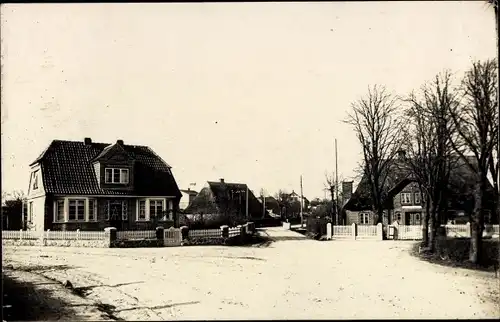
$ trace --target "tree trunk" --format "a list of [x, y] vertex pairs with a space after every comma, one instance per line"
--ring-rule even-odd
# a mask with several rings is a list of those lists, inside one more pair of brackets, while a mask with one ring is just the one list
[[479, 171], [478, 177], [478, 181], [476, 185], [474, 197], [475, 200], [474, 205], [474, 210], [472, 215], [470, 224], [471, 230], [471, 241], [470, 248], [469, 259], [472, 263], [476, 264], [480, 262], [482, 254], [481, 252], [482, 246], [482, 237], [484, 220], [483, 209], [483, 204], [485, 188], [486, 187], [484, 175]]
[[425, 202], [425, 211], [423, 214], [422, 233], [422, 243], [424, 247], [428, 247], [429, 243], [429, 223], [430, 211], [430, 207], [429, 202]]
[[437, 225], [437, 221], [436, 208], [433, 202], [432, 201], [430, 205], [429, 224], [429, 238], [428, 242], [430, 251], [433, 252], [436, 250], [436, 245]]

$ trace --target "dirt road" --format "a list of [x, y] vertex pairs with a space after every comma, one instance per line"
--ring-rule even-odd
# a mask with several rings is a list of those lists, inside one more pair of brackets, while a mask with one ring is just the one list
[[210, 246], [137, 249], [110, 249], [27, 247], [4, 247], [4, 264], [12, 264], [16, 270], [39, 266], [38, 273], [55, 280], [69, 280], [87, 300], [104, 302], [116, 319], [137, 320], [198, 319], [371, 319], [382, 318], [492, 318], [500, 316], [498, 304], [493, 301], [498, 298], [499, 285], [493, 274], [439, 266], [417, 260], [407, 254], [412, 242], [342, 241], [320, 242], [270, 231], [276, 241], [267, 247], [216, 247]]

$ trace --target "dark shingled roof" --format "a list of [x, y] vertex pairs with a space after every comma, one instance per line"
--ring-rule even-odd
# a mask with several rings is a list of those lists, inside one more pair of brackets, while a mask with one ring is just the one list
[[197, 195], [198, 193], [197, 191], [193, 190], [181, 189], [180, 191], [184, 193], [186, 193], [190, 195]]
[[[218, 212], [223, 206], [220, 200], [227, 200], [231, 194], [240, 191], [246, 192], [247, 186], [246, 184], [222, 182], [216, 182], [208, 181], [208, 187], [203, 188], [197, 196], [193, 200], [190, 205], [186, 208], [184, 212], [190, 214], [197, 214], [201, 213], [206, 214]], [[249, 197], [248, 202], [248, 210], [250, 218], [258, 218], [262, 217], [262, 212], [263, 210], [261, 204], [250, 190], [248, 190]], [[241, 209], [235, 209], [245, 216], [246, 209], [246, 205], [244, 201], [241, 205], [237, 204], [234, 206]]]
[[31, 165], [37, 163], [41, 164], [43, 183], [47, 193], [58, 194], [85, 195], [127, 195], [150, 196], [181, 196], [180, 192], [171, 171], [171, 167], [156, 154], [153, 150], [146, 146], [126, 145], [122, 146], [127, 155], [135, 160], [134, 179], [134, 191], [119, 191], [100, 188], [92, 163], [101, 153], [112, 145], [104, 143], [92, 143], [85, 145], [84, 142], [76, 141], [53, 140], [48, 147]]
[[[470, 199], [470, 195], [472, 190], [475, 178], [475, 174], [469, 166], [463, 160], [459, 160], [456, 167], [451, 171], [450, 186], [451, 190], [459, 192], [460, 196], [454, 196], [450, 202], [454, 206], [461, 207], [465, 199]], [[387, 183], [385, 191], [386, 200], [384, 202], [386, 206], [393, 207], [390, 203], [393, 196], [401, 191], [409, 182], [413, 181], [411, 177], [410, 172], [401, 160], [394, 160], [389, 168], [390, 173], [387, 179]], [[344, 207], [345, 210], [358, 211], [371, 209], [372, 201], [368, 179], [365, 174], [361, 180], [352, 196]], [[474, 166], [476, 162], [474, 157], [468, 157], [468, 161]], [[494, 188], [490, 185], [489, 190]]]

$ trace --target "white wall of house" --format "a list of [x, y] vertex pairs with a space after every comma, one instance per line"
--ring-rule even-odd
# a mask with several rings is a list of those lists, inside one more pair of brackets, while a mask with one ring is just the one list
[[39, 164], [33, 165], [30, 170], [30, 176], [28, 192], [27, 197], [27, 221], [26, 225], [29, 230], [43, 231], [45, 227], [44, 228], [45, 218], [45, 201], [46, 197], [45, 190], [43, 185], [43, 181], [41, 168]]
[[186, 209], [189, 204], [190, 196], [188, 193], [181, 191], [182, 196], [181, 197], [179, 204], [179, 209], [183, 210]]

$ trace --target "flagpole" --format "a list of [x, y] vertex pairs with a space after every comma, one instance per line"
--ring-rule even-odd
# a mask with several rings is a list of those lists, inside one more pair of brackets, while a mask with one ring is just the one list
[[335, 184], [335, 194], [336, 192], [335, 200], [336, 220], [335, 219], [336, 223], [334, 224], [338, 225], [339, 223], [339, 216], [338, 211], [339, 213], [338, 206], [338, 164], [337, 145], [337, 140], [335, 137], [335, 173], [336, 177]]
[[246, 216], [247, 220], [249, 219], [248, 214], [249, 216], [248, 212], [249, 208], [249, 203], [248, 199], [249, 195], [249, 189], [247, 184], [246, 189]]
[[301, 223], [301, 227], [303, 227], [303, 189], [302, 178], [302, 174], [300, 177], [300, 186], [301, 192], [300, 209]]

